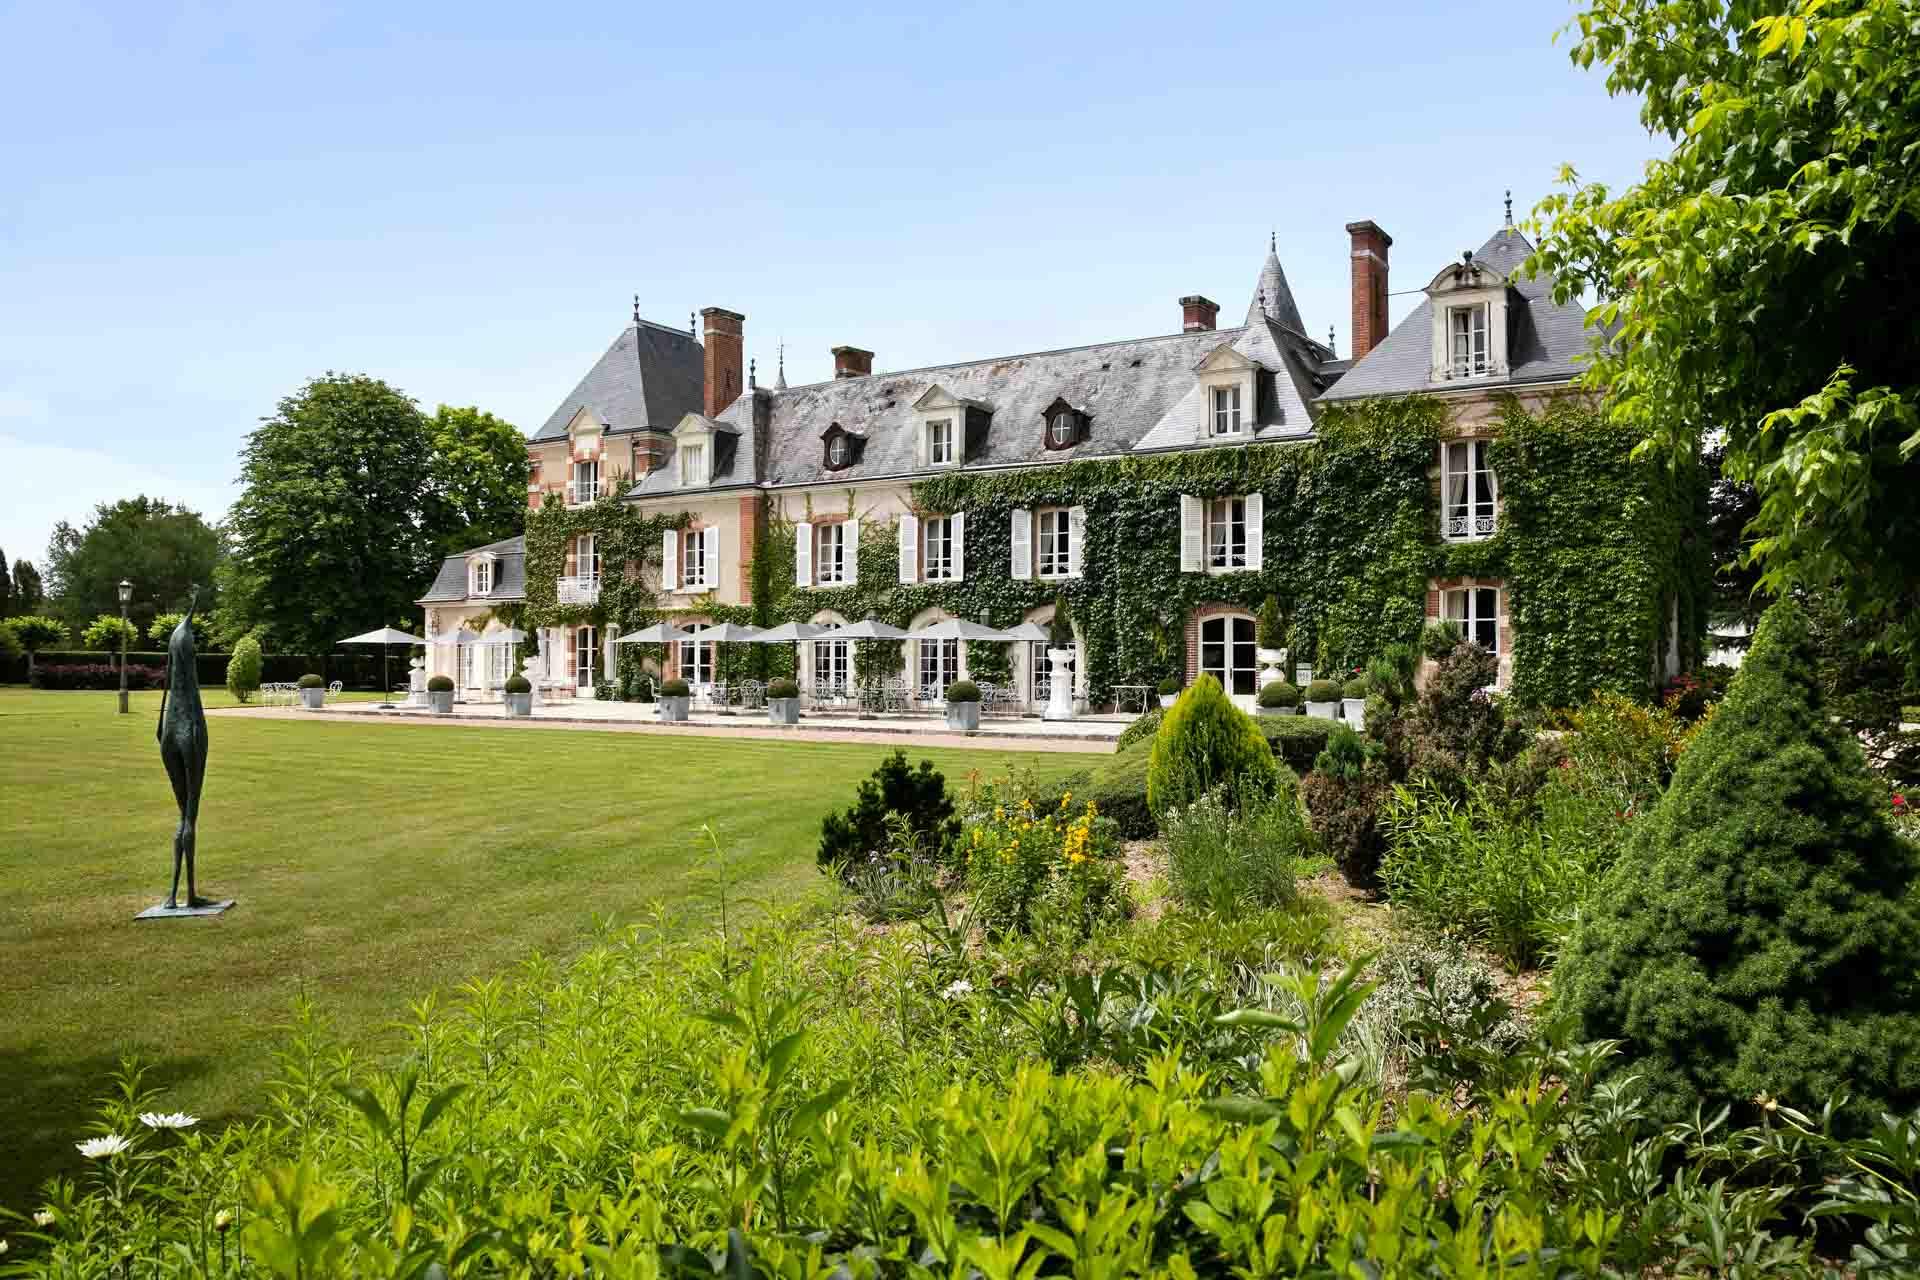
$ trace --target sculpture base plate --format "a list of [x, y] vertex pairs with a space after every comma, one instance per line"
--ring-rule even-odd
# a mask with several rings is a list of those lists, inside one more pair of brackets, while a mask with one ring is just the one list
[[236, 900], [228, 899], [212, 902], [206, 906], [190, 907], [179, 906], [170, 908], [163, 903], [155, 905], [139, 913], [134, 919], [139, 920], [212, 916], [220, 914], [234, 906]]

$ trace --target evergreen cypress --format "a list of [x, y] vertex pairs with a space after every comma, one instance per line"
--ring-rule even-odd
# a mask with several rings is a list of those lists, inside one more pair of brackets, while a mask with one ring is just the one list
[[1771, 1097], [1814, 1114], [1833, 1094], [1851, 1095], [1845, 1127], [1857, 1128], [1883, 1110], [1904, 1110], [1920, 1102], [1920, 925], [1908, 900], [1920, 862], [1920, 851], [1893, 832], [1886, 790], [1869, 775], [1860, 746], [1832, 721], [1818, 685], [1806, 619], [1799, 607], [1785, 601], [1770, 608], [1727, 698], [1687, 751], [1663, 800], [1638, 826], [1555, 972], [1555, 999], [1586, 1038], [1620, 1038], [1631, 1070], [1644, 1077], [1655, 1112], [1675, 1120], [1706, 1104]]

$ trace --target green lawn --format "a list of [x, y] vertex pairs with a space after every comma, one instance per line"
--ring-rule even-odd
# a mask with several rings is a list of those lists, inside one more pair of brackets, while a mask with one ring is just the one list
[[[154, 739], [159, 693], [135, 693], [132, 715], [115, 715], [113, 693], [34, 692], [0, 688], [0, 1013], [0, 1205], [21, 1210], [43, 1176], [79, 1165], [72, 1146], [121, 1053], [138, 1052], [175, 1105], [217, 1121], [259, 1108], [275, 1042], [293, 1001], [304, 993], [351, 1039], [374, 1046], [412, 998], [508, 967], [535, 950], [562, 955], [581, 946], [600, 917], [636, 918], [648, 904], [698, 897], [716, 862], [701, 825], [712, 823], [727, 873], [745, 896], [785, 899], [820, 891], [812, 853], [822, 814], [842, 804], [887, 750], [873, 745], [215, 717], [200, 828], [201, 892], [238, 898], [238, 907], [216, 919], [133, 922], [134, 914], [165, 896], [176, 812]], [[952, 781], [1017, 765], [1054, 775], [1088, 765], [1086, 756], [950, 750], [927, 752]]]

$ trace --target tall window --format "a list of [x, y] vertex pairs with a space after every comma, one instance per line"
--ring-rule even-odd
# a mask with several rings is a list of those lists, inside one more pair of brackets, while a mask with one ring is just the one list
[[851, 686], [850, 642], [843, 640], [829, 640], [813, 643], [815, 685], [844, 690]]
[[1213, 418], [1212, 435], [1235, 435], [1241, 431], [1241, 387], [1236, 384], [1229, 387], [1218, 387], [1213, 390]]
[[1222, 616], [1204, 619], [1200, 628], [1200, 671], [1213, 676], [1229, 694], [1252, 696], [1256, 691], [1255, 624], [1251, 618], [1243, 616]]
[[816, 585], [844, 584], [848, 579], [846, 528], [844, 523], [818, 524], [815, 529], [816, 551], [814, 563]]
[[930, 517], [922, 523], [924, 554], [924, 579], [928, 581], [950, 580], [956, 577], [951, 517]]
[[1449, 334], [1451, 370], [1454, 377], [1487, 373], [1490, 367], [1490, 351], [1488, 321], [1488, 303], [1449, 309]]
[[706, 571], [706, 547], [711, 531], [704, 529], [687, 529], [681, 535], [682, 585], [686, 588], [714, 588], [717, 584], [708, 581]]
[[477, 595], [489, 595], [493, 588], [494, 565], [492, 561], [483, 559], [474, 563], [472, 577], [472, 594]]
[[1038, 533], [1037, 571], [1040, 578], [1055, 578], [1069, 576], [1071, 557], [1069, 514], [1065, 508], [1042, 509], [1037, 513]]
[[1491, 654], [1499, 654], [1498, 606], [1499, 592], [1497, 588], [1475, 587], [1451, 589], [1444, 592], [1444, 616], [1459, 624], [1465, 637]]
[[589, 690], [594, 686], [598, 662], [598, 649], [597, 628], [590, 626], [581, 626], [575, 630], [575, 649], [576, 683], [578, 688]]
[[582, 534], [577, 537], [575, 551], [576, 572], [579, 577], [590, 579], [598, 579], [601, 575], [601, 562], [597, 547], [596, 535], [590, 534]]
[[1246, 501], [1240, 497], [1212, 499], [1207, 504], [1208, 567], [1221, 570], [1243, 569], [1248, 567]]
[[952, 420], [937, 420], [927, 423], [927, 452], [929, 465], [938, 466], [952, 465], [954, 458], [954, 429]]
[[1064, 447], [1074, 442], [1076, 431], [1075, 415], [1070, 411], [1062, 410], [1054, 415], [1049, 428], [1052, 444], [1056, 447]]
[[[693, 640], [679, 641], [679, 677], [687, 682], [690, 686], [711, 684], [714, 678], [714, 645]], [[696, 634], [707, 629], [709, 624], [703, 623], [689, 623], [680, 628], [687, 632]]]
[[598, 460], [575, 461], [572, 465], [572, 479], [568, 496], [569, 502], [576, 505], [591, 503], [599, 496], [600, 465]]
[[511, 662], [512, 646], [504, 643], [488, 645], [487, 666], [487, 688], [500, 688], [511, 674]]
[[705, 447], [704, 443], [688, 443], [679, 447], [681, 485], [694, 485], [705, 484], [707, 479]]
[[923, 696], [929, 699], [943, 699], [946, 688], [960, 678], [959, 640], [955, 639], [921, 640], [917, 642], [919, 661], [919, 681]]
[[1496, 479], [1488, 463], [1488, 440], [1447, 442], [1443, 452], [1444, 535], [1451, 540], [1467, 540], [1491, 536], [1496, 530]]

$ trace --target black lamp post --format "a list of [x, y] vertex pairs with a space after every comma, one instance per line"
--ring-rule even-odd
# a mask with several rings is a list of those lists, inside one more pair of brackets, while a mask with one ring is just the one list
[[134, 587], [129, 580], [122, 579], [117, 588], [121, 618], [123, 625], [120, 636], [119, 687], [119, 714], [129, 713], [127, 666], [127, 649], [128, 611]]

